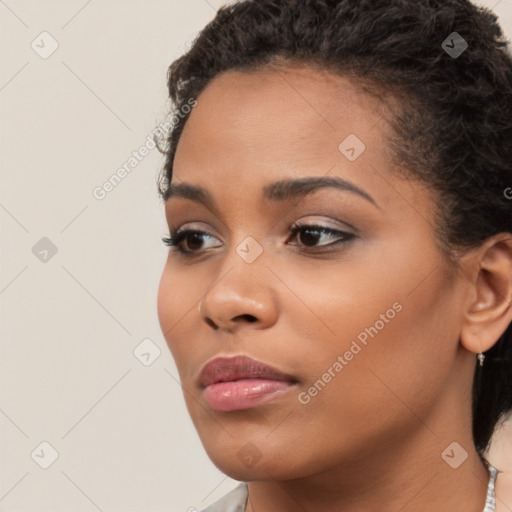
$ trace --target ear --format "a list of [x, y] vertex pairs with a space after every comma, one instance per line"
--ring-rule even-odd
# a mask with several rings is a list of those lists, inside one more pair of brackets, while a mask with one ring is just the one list
[[501, 233], [490, 238], [473, 252], [468, 263], [473, 268], [470, 272], [470, 285], [463, 313], [463, 323], [460, 337], [461, 343], [467, 350], [476, 354], [490, 349], [498, 340], [512, 321], [512, 233]]

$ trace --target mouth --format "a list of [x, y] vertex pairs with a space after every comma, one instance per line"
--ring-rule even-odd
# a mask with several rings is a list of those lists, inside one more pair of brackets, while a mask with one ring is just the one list
[[234, 356], [217, 358], [206, 364], [200, 374], [199, 379], [199, 385], [203, 392], [205, 400], [211, 408], [220, 411], [232, 411], [252, 408], [276, 398], [295, 387], [298, 382], [296, 378], [264, 363], [245, 356]]

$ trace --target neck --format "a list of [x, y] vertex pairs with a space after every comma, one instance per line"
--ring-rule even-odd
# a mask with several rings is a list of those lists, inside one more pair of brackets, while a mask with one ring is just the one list
[[[300, 479], [283, 481], [272, 480], [249, 482], [249, 497], [246, 512], [298, 512], [372, 512], [376, 510], [383, 512], [430, 512], [434, 510], [449, 510], [453, 512], [483, 512], [489, 477], [489, 472], [475, 450], [471, 436], [450, 435], [446, 433], [437, 436], [429, 428], [423, 427], [414, 435], [386, 444], [386, 449], [372, 447], [371, 451], [329, 470]], [[454, 439], [458, 439], [459, 444], [468, 452], [468, 458], [455, 470], [440, 456]], [[462, 452], [456, 448], [454, 452], [448, 451], [444, 457], [454, 464]]]

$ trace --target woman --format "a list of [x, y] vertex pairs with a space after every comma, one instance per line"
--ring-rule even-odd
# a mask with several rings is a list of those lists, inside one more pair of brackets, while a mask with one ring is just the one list
[[396, 511], [504, 512], [512, 507], [493, 492], [498, 469], [484, 458], [495, 424], [512, 406], [512, 59], [494, 15], [464, 0], [261, 0], [239, 2], [221, 9], [194, 42], [189, 51], [170, 65], [168, 86], [172, 102], [180, 114], [167, 140], [165, 164], [159, 185], [171, 234], [163, 240], [171, 246], [160, 284], [157, 303], [160, 324], [179, 371], [187, 407], [208, 456], [221, 471], [242, 483], [207, 511], [281, 512], [296, 511]]

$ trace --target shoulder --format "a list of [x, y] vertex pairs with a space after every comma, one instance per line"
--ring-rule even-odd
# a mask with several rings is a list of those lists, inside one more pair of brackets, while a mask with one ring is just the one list
[[248, 494], [248, 490], [247, 483], [243, 482], [236, 487], [217, 501], [201, 511], [202, 512], [245, 512], [246, 505]]

